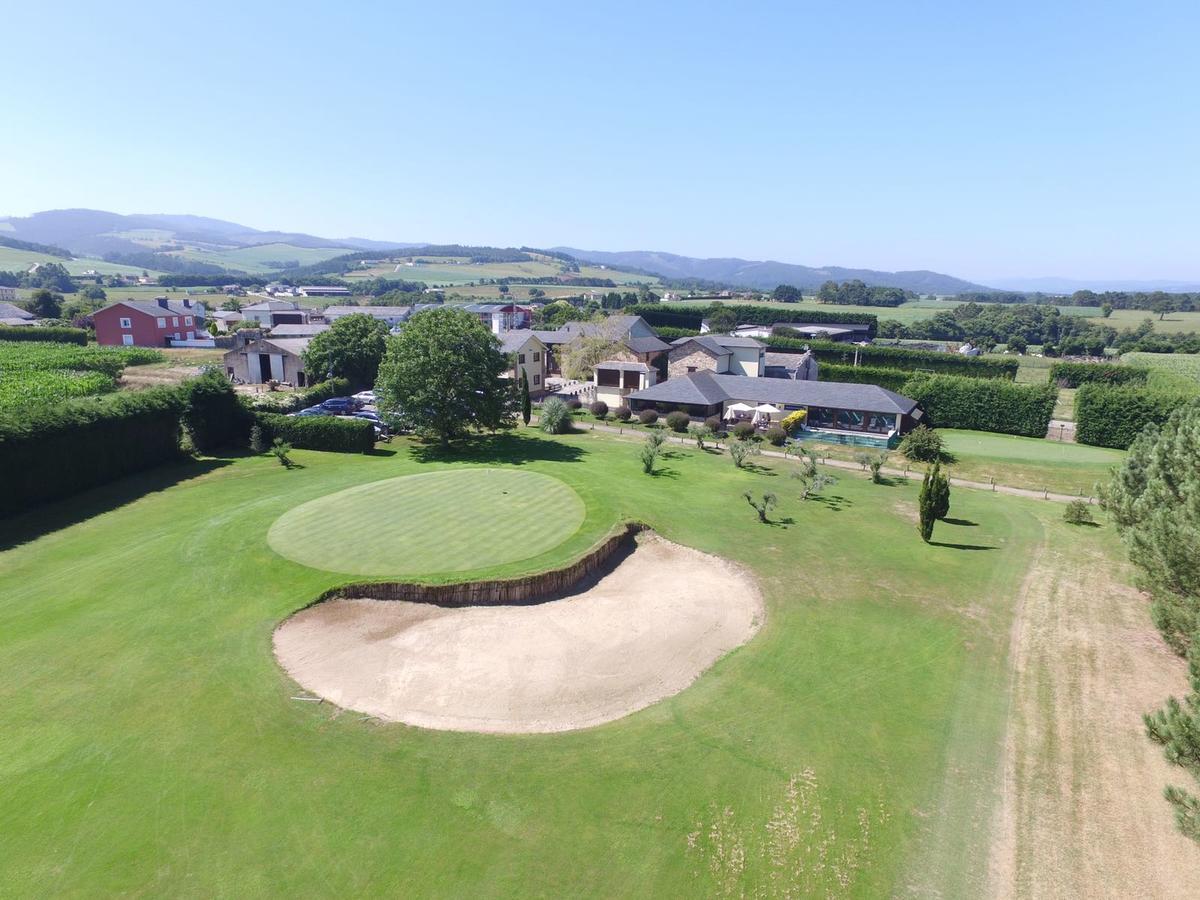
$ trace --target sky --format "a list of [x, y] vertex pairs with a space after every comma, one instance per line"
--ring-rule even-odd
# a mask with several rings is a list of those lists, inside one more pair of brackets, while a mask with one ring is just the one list
[[882, 269], [932, 269], [982, 282], [1016, 276], [1200, 280], [1200, 70], [1194, 64], [1200, 2], [1048, 2], [474, 3], [139, 3], [66, 2], [12, 4], [4, 13], [6, 78], [0, 97], [0, 216], [69, 207], [214, 216], [261, 228], [388, 240], [646, 250]]

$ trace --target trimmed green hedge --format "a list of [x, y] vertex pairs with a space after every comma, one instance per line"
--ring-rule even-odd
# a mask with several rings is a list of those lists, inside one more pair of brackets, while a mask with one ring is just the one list
[[[836, 312], [804, 308], [793, 311], [777, 306], [737, 304], [722, 304], [722, 308], [730, 310], [736, 315], [739, 324], [770, 325], [790, 319], [807, 323], [832, 324], [856, 324], [869, 326], [868, 336], [872, 339], [877, 335], [878, 317], [871, 314]], [[623, 307], [621, 314], [638, 315], [655, 328], [662, 326], [698, 331], [703, 318], [710, 314], [710, 305], [656, 304], [639, 304]]]
[[299, 417], [265, 413], [258, 413], [255, 418], [264, 433], [264, 437], [268, 442], [280, 437], [295, 448], [339, 452], [368, 452], [373, 449], [375, 442], [374, 426], [369, 420], [350, 417], [326, 416], [311, 416]]
[[1061, 361], [1053, 364], [1050, 370], [1050, 381], [1072, 389], [1088, 383], [1115, 384], [1145, 383], [1149, 375], [1149, 368], [1109, 363], [1065, 362]]
[[666, 326], [656, 326], [655, 330], [661, 339], [668, 342], [673, 341], [679, 338], [696, 336], [700, 333], [698, 328], [685, 328]]
[[0, 341], [27, 341], [77, 344], [84, 347], [89, 339], [87, 330], [65, 327], [17, 326], [0, 326]]
[[959, 354], [881, 346], [866, 346], [828, 341], [808, 340], [772, 336], [765, 341], [769, 349], [785, 351], [800, 351], [808, 347], [820, 363], [853, 364], [856, 356], [860, 365], [875, 366], [913, 371], [929, 370], [937, 374], [947, 374], [978, 378], [1014, 380], [1019, 366], [1017, 359], [996, 359], [963, 356]]
[[1075, 399], [1076, 440], [1081, 443], [1120, 449], [1127, 449], [1136, 437], [1151, 423], [1162, 425], [1173, 411], [1193, 397], [1187, 394], [1168, 390], [1158, 390], [1134, 384], [1110, 385], [1092, 382], [1081, 385]]
[[899, 369], [870, 366], [854, 366], [827, 363], [818, 365], [818, 379], [825, 381], [873, 384], [900, 393], [912, 376], [911, 372]]
[[4, 489], [0, 491], [0, 516], [11, 516], [35, 505], [68, 496], [174, 459], [179, 456], [180, 416], [184, 404], [178, 389], [156, 389], [134, 393], [121, 393], [21, 411], [20, 415], [0, 415], [0, 472], [5, 472]]
[[182, 422], [195, 450], [201, 453], [209, 453], [222, 448], [235, 446], [244, 447], [247, 441], [252, 417], [246, 405], [237, 395], [226, 377], [216, 370], [209, 370], [199, 377], [186, 381], [179, 390], [183, 401]]
[[985, 379], [946, 375], [915, 374], [909, 379], [900, 393], [918, 402], [925, 412], [931, 427], [968, 429], [1034, 437], [1045, 437], [1057, 397], [1057, 388], [1052, 385], [1029, 385], [1015, 384], [997, 379]]

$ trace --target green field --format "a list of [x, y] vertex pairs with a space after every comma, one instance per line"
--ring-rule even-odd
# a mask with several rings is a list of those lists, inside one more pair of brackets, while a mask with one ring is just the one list
[[1147, 318], [1151, 321], [1155, 332], [1170, 333], [1200, 331], [1200, 312], [1170, 312], [1162, 319], [1154, 312], [1142, 310], [1114, 310], [1109, 318], [1100, 321], [1116, 329], [1137, 329]]
[[[203, 460], [139, 476], [0, 525], [0, 858], [1, 894], [306, 895], [664, 896], [765, 895], [978, 895], [983, 882], [1006, 709], [1006, 659], [1014, 603], [1035, 547], [1044, 541], [1070, 552], [1099, 546], [1090, 532], [1067, 532], [1053, 504], [956, 489], [951, 516], [925, 546], [913, 528], [916, 484], [871, 485], [866, 478], [843, 478], [818, 501], [800, 502], [784, 461], [738, 471], [724, 456], [670, 447], [655, 478], [641, 474], [635, 444], [591, 432], [551, 440], [526, 431], [473, 444], [443, 458], [399, 441], [373, 456], [294, 452], [301, 469], [285, 470], [268, 457]], [[270, 549], [271, 523], [299, 506], [346, 489], [422, 472], [465, 471], [484, 465], [547, 475], [572, 487], [587, 509], [581, 528], [550, 551], [469, 574], [493, 576], [535, 572], [571, 560], [625, 518], [646, 521], [669, 539], [735, 560], [759, 577], [769, 606], [764, 629], [682, 693], [610, 725], [558, 735], [484, 736], [380, 724], [304, 701], [271, 657], [275, 624], [345, 578], [293, 563]], [[740, 495], [772, 489], [782, 498], [771, 526], [760, 525]], [[445, 506], [446, 517], [471, 516], [471, 510]]]
[[1131, 352], [1121, 355], [1121, 362], [1125, 364], [1163, 370], [1172, 374], [1200, 382], [1200, 354], [1171, 354], [1140, 352]]
[[[641, 283], [656, 285], [659, 280], [652, 276], [636, 275], [593, 266], [581, 266], [578, 273], [565, 271], [559, 261], [550, 257], [537, 256], [534, 260], [524, 262], [471, 263], [468, 258], [433, 257], [416, 256], [428, 262], [409, 266], [398, 262], [349, 272], [347, 278], [389, 277], [423, 282], [432, 287], [458, 287], [485, 279], [518, 278], [573, 277], [609, 279], [619, 285]], [[572, 288], [574, 295], [584, 289]]]
[[[267, 538], [272, 548], [282, 556], [315, 568], [351, 574], [436, 577], [441, 573], [461, 572], [522, 560], [547, 552], [571, 536], [581, 525], [586, 511], [578, 495], [562, 481], [540, 473], [510, 469], [474, 468], [463, 470], [434, 472], [385, 480], [337, 492], [292, 509], [272, 525]], [[447, 510], [463, 511], [467, 514], [447, 515]]]
[[171, 254], [183, 258], [218, 265], [253, 275], [266, 273], [277, 270], [278, 266], [269, 266], [269, 262], [297, 262], [303, 267], [355, 251], [344, 248], [308, 248], [278, 243], [273, 243], [233, 249], [207, 248], [190, 248]]
[[[133, 276], [140, 276], [143, 270], [135, 267], [111, 263], [98, 259], [85, 258], [73, 259], [65, 259], [52, 255], [0, 246], [0, 271], [25, 271], [37, 264], [55, 263], [64, 265], [70, 275], [80, 275], [92, 270], [104, 275], [112, 275], [119, 274]], [[150, 275], [156, 275], [161, 273], [151, 271]]]

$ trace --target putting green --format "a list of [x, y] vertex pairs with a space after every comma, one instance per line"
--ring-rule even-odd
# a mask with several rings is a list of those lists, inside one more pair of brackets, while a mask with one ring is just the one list
[[561, 480], [534, 472], [495, 468], [473, 468], [429, 473], [378, 481], [333, 493], [293, 508], [277, 519], [268, 532], [269, 545], [280, 555], [313, 568], [359, 575], [427, 575], [478, 569], [531, 558], [557, 546], [572, 535], [584, 521], [585, 507], [578, 494]]

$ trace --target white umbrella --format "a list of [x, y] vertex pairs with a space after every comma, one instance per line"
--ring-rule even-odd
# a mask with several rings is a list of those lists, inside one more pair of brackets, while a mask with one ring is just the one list
[[754, 409], [747, 404], [738, 402], [728, 407], [723, 419], [730, 420], [737, 418], [739, 413], [750, 412]]
[[778, 414], [782, 411], [773, 405], [764, 403], [759, 405], [755, 408], [756, 412], [768, 415], [774, 415]]

